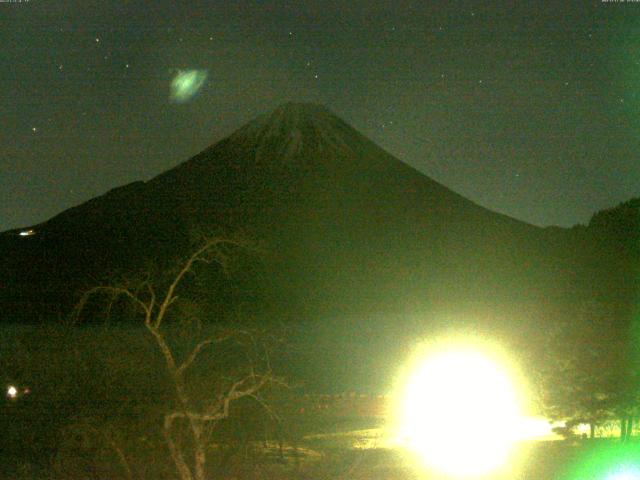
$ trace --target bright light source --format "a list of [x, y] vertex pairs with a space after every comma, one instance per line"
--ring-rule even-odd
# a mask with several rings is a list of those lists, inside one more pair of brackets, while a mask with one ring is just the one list
[[554, 439], [560, 438], [557, 434], [553, 432], [553, 425], [548, 419], [540, 417], [532, 417], [522, 416], [516, 425], [516, 440], [531, 440]]
[[588, 442], [590, 446], [582, 450], [582, 452], [574, 458], [566, 474], [561, 477], [566, 480], [583, 480], [587, 479], [602, 480], [636, 480], [640, 478], [640, 445], [633, 442], [626, 443], [614, 442], [608, 443]]
[[603, 480], [638, 480], [640, 477], [640, 467], [632, 465], [624, 465], [618, 467], [612, 471], [607, 473]]
[[417, 366], [410, 376], [402, 394], [399, 433], [401, 442], [411, 450], [419, 454], [429, 468], [444, 474], [459, 477], [482, 475], [497, 470], [507, 462], [513, 444], [517, 439], [522, 418], [518, 398], [510, 376], [493, 355], [478, 348], [465, 345], [453, 345], [430, 352], [417, 362]]
[[35, 231], [32, 229], [28, 229], [30, 230], [25, 230], [20, 232], [19, 235], [24, 237], [26, 236], [30, 236], [35, 235]]
[[16, 387], [14, 386], [9, 386], [7, 389], [7, 396], [10, 398], [16, 398], [18, 394], [18, 391]]
[[206, 81], [208, 74], [207, 70], [201, 70], [191, 69], [189, 70], [179, 70], [174, 77], [171, 83], [171, 99], [179, 103], [185, 102], [191, 99], [200, 89]]

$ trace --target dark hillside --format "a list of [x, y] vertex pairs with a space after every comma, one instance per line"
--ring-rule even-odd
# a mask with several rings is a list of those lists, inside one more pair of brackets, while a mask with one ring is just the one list
[[[23, 237], [14, 232], [3, 233], [0, 244], [6, 260], [2, 268], [2, 306], [8, 317], [21, 317], [25, 311], [67, 311], [79, 290], [118, 270], [126, 270], [180, 253], [187, 246], [189, 231], [194, 228], [242, 233], [264, 245], [262, 273], [255, 286], [281, 314], [311, 318], [333, 313], [383, 312], [466, 313], [505, 319], [525, 310], [530, 317], [543, 303], [574, 297], [572, 280], [577, 267], [567, 255], [569, 231], [542, 229], [484, 209], [416, 171], [375, 145], [323, 107], [306, 104], [286, 104], [269, 114], [263, 115], [189, 160], [147, 182], [138, 182], [113, 190], [33, 227], [36, 235]], [[518, 318], [509, 319], [517, 329]]]

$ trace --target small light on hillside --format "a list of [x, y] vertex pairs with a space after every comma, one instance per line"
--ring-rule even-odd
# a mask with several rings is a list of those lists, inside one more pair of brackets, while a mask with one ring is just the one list
[[17, 397], [18, 393], [18, 389], [14, 386], [9, 386], [7, 389], [7, 397], [12, 399]]
[[28, 230], [21, 231], [19, 234], [19, 236], [25, 237], [27, 236], [31, 236], [35, 235], [36, 232], [32, 229], [28, 229]]

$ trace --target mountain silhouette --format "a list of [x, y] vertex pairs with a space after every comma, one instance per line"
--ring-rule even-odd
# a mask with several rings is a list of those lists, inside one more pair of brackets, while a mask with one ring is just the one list
[[182, 254], [188, 244], [189, 232], [195, 229], [241, 234], [262, 245], [261, 268], [244, 272], [246, 279], [280, 314], [298, 318], [313, 318], [331, 315], [397, 314], [494, 316], [492, 321], [525, 322], [542, 305], [574, 295], [576, 268], [569, 244], [570, 230], [540, 228], [488, 210], [464, 198], [392, 156], [321, 105], [289, 103], [259, 117], [192, 158], [146, 182], [141, 181], [120, 187], [63, 212], [44, 223], [0, 234], [0, 247], [4, 253], [0, 301], [6, 319], [68, 311], [81, 290], [116, 273]]

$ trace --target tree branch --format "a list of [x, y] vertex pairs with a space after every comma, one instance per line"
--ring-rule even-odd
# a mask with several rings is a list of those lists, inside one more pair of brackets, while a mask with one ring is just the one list
[[[98, 286], [87, 290], [76, 306], [75, 313], [77, 319], [92, 296], [107, 295], [110, 301], [109, 309], [120, 296], [124, 297], [144, 313], [144, 325], [151, 334], [164, 359], [177, 398], [176, 411], [166, 414], [164, 418], [163, 435], [181, 480], [205, 480], [205, 474], [207, 437], [215, 422], [229, 417], [232, 402], [244, 397], [251, 397], [264, 407], [274, 419], [276, 414], [256, 394], [269, 383], [281, 383], [272, 376], [268, 349], [261, 350], [252, 332], [233, 327], [216, 331], [214, 335], [200, 341], [191, 348], [185, 358], [177, 357], [167, 333], [162, 326], [169, 308], [176, 302], [180, 286], [186, 275], [193, 270], [196, 262], [215, 263], [226, 272], [228, 267], [228, 257], [226, 245], [245, 246], [241, 240], [214, 237], [205, 240], [192, 254], [176, 266], [164, 283], [155, 283], [150, 273], [129, 281], [125, 278], [117, 286]], [[203, 406], [190, 392], [185, 372], [195, 364], [205, 349], [214, 344], [221, 344], [231, 338], [235, 339], [239, 347], [244, 350], [249, 365], [242, 378], [236, 381], [220, 379], [217, 398], [211, 399]], [[191, 436], [188, 446], [183, 448], [173, 434], [174, 422], [180, 419], [186, 420]], [[257, 374], [253, 366], [259, 362], [268, 364], [264, 374]], [[187, 461], [187, 448], [194, 450], [193, 462]], [[116, 450], [121, 462], [126, 461], [122, 451]], [[126, 472], [131, 477], [131, 470]]]
[[178, 368], [178, 373], [183, 373], [195, 360], [200, 352], [207, 346], [213, 343], [213, 339], [207, 339], [198, 343], [196, 346]]
[[[239, 241], [230, 240], [218, 237], [215, 237], [205, 242], [204, 245], [194, 252], [187, 260], [172, 281], [167, 290], [155, 320], [155, 328], [160, 327], [165, 315], [167, 308], [176, 300], [175, 290], [182, 281], [184, 277], [192, 268], [195, 262], [205, 259], [204, 254], [215, 246], [225, 243], [239, 245]], [[223, 263], [220, 259], [215, 259], [221, 266]]]
[[163, 434], [172, 458], [180, 476], [180, 480], [193, 480], [193, 475], [183, 456], [182, 452], [173, 439], [171, 432], [173, 423], [176, 418], [180, 418], [173, 414], [165, 415]]
[[109, 286], [98, 286], [90, 289], [84, 294], [74, 310], [74, 316], [77, 320], [89, 299], [100, 294], [103, 294], [111, 296], [113, 300], [119, 296], [125, 296], [135, 304], [141, 308], [145, 314], [145, 318], [150, 317], [151, 313], [150, 307], [128, 289], [123, 287]]

